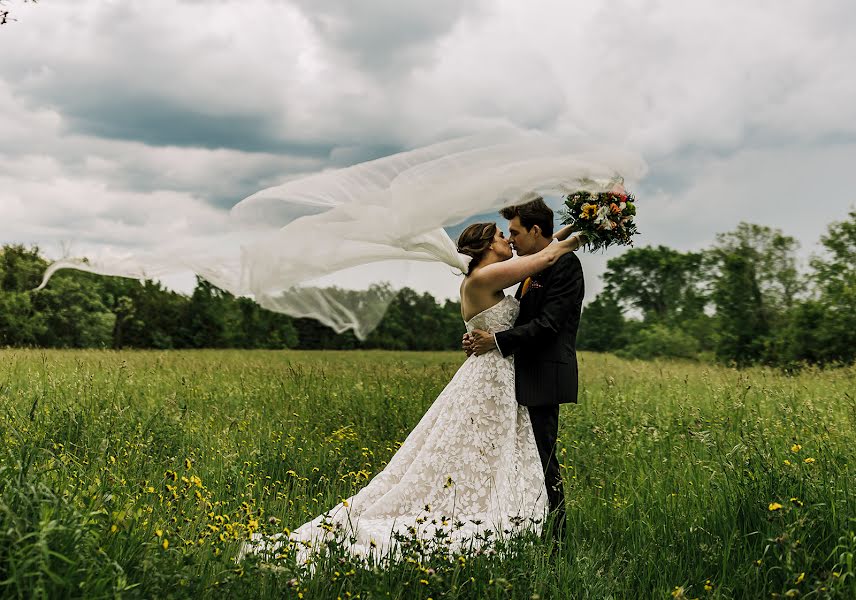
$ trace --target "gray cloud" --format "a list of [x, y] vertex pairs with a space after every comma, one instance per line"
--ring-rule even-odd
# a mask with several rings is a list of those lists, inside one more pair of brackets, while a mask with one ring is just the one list
[[[796, 0], [777, 2], [630, 0], [588, 3], [545, 0], [534, 5], [511, 0], [335, 2], [331, 0], [152, 0], [146, 3], [83, 1], [30, 6], [0, 37], [0, 240], [58, 244], [59, 240], [84, 239], [92, 250], [107, 242], [142, 246], [199, 227], [212, 227], [239, 198], [299, 173], [351, 164], [444, 138], [506, 123], [579, 134], [581, 138], [638, 150], [650, 162], [649, 176], [632, 184], [642, 200], [643, 243], [663, 243], [686, 249], [700, 247], [742, 219], [768, 223], [798, 237], [808, 253], [827, 222], [844, 215], [853, 198], [807, 212], [804, 198], [815, 189], [838, 187], [856, 156], [856, 82], [849, 57], [856, 55], [856, 4], [843, 0], [811, 4]], [[585, 257], [592, 295], [607, 256]], [[182, 217], [172, 226], [158, 212], [172, 210]]]
[[[253, 114], [207, 114], [198, 107], [180, 105], [169, 99], [155, 96], [147, 97], [118, 87], [108, 94], [74, 94], [72, 102], [64, 102], [62, 106], [70, 131], [109, 139], [134, 140], [154, 146], [182, 146], [215, 149], [226, 148], [246, 152], [290, 154], [314, 158], [327, 158], [335, 146], [329, 143], [283, 139], [275, 134], [275, 126], [269, 116]], [[101, 90], [109, 89], [109, 86], [101, 86]]]
[[462, 17], [478, 13], [482, 0], [440, 0], [425, 3], [405, 2], [394, 0], [367, 0], [359, 2], [343, 2], [336, 0], [294, 0], [324, 40], [342, 59], [366, 72], [386, 77], [407, 76], [413, 68], [429, 64], [435, 59], [437, 42], [453, 29]]

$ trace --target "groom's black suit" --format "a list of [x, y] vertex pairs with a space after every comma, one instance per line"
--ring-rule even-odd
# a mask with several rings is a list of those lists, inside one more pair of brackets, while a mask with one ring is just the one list
[[533, 277], [526, 294], [522, 295], [523, 283], [514, 296], [520, 300], [520, 312], [513, 328], [495, 334], [496, 344], [503, 356], [514, 355], [516, 396], [518, 403], [528, 407], [537, 446], [545, 474], [550, 509], [557, 517], [556, 530], [560, 535], [564, 522], [564, 498], [562, 481], [555, 449], [558, 429], [559, 405], [578, 401], [578, 371], [575, 345], [584, 294], [583, 271], [578, 257], [573, 252], [564, 255], [551, 267]]

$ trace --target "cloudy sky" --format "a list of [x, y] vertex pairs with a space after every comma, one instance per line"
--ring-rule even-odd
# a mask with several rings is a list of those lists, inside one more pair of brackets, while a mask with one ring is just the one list
[[[684, 250], [702, 248], [743, 220], [778, 227], [801, 241], [803, 257], [811, 254], [829, 222], [844, 217], [856, 198], [847, 177], [856, 164], [855, 4], [851, 0], [791, 1], [526, 0], [44, 0], [35, 5], [9, 0], [4, 3], [17, 20], [0, 28], [0, 243], [39, 244], [49, 256], [92, 253], [104, 247], [144, 248], [219, 224], [230, 207], [248, 194], [298, 174], [353, 163], [507, 123], [553, 132], [578, 132], [640, 153], [650, 165], [646, 177], [630, 183], [640, 200], [641, 243], [664, 244]], [[584, 256], [591, 300], [607, 256]], [[425, 285], [440, 296], [454, 295], [458, 281], [440, 278]]]

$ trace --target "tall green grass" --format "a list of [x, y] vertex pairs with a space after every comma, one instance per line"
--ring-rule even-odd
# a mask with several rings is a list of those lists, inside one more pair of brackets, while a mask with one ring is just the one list
[[856, 369], [805, 371], [793, 376], [762, 369], [738, 371], [692, 363], [627, 361], [596, 354], [581, 355], [581, 403], [563, 408], [559, 445], [568, 502], [567, 540], [557, 551], [542, 541], [517, 540], [495, 551], [453, 558], [412, 556], [383, 568], [363, 566], [339, 550], [318, 561], [312, 577], [291, 562], [233, 561], [241, 542], [253, 531], [273, 533], [298, 526], [356, 491], [385, 464], [463, 360], [455, 353], [203, 351], [171, 352], [81, 352], [0, 350], [0, 596], [25, 598], [100, 597], [443, 598], [684, 598], [856, 597], [856, 469]]

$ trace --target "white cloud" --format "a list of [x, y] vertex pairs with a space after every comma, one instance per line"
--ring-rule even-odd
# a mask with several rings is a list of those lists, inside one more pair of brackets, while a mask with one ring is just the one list
[[[227, 207], [242, 197], [296, 173], [350, 163], [505, 122], [548, 130], [575, 131], [641, 152], [651, 166], [646, 180], [633, 183], [642, 201], [642, 243], [661, 243], [688, 250], [700, 247], [741, 220], [767, 223], [799, 238], [807, 253], [828, 222], [844, 215], [850, 204], [842, 177], [856, 158], [856, 82], [849, 57], [856, 56], [856, 5], [846, 0], [811, 3], [795, 0], [754, 2], [723, 1], [613, 0], [599, 3], [546, 0], [533, 4], [512, 0], [425, 3], [417, 0], [374, 0], [362, 3], [298, 0], [149, 1], [83, 0], [72, 3], [42, 3], [17, 7], [18, 20], [0, 31], [0, 242], [21, 241], [58, 249], [59, 240], [74, 240], [87, 250], [103, 244], [152, 245], [194, 228], [215, 226]], [[805, 195], [830, 186], [845, 197], [840, 203], [806, 211]], [[589, 299], [596, 293], [605, 257], [587, 257]], [[438, 278], [432, 289], [453, 294]], [[161, 217], [173, 209], [181, 218]]]

